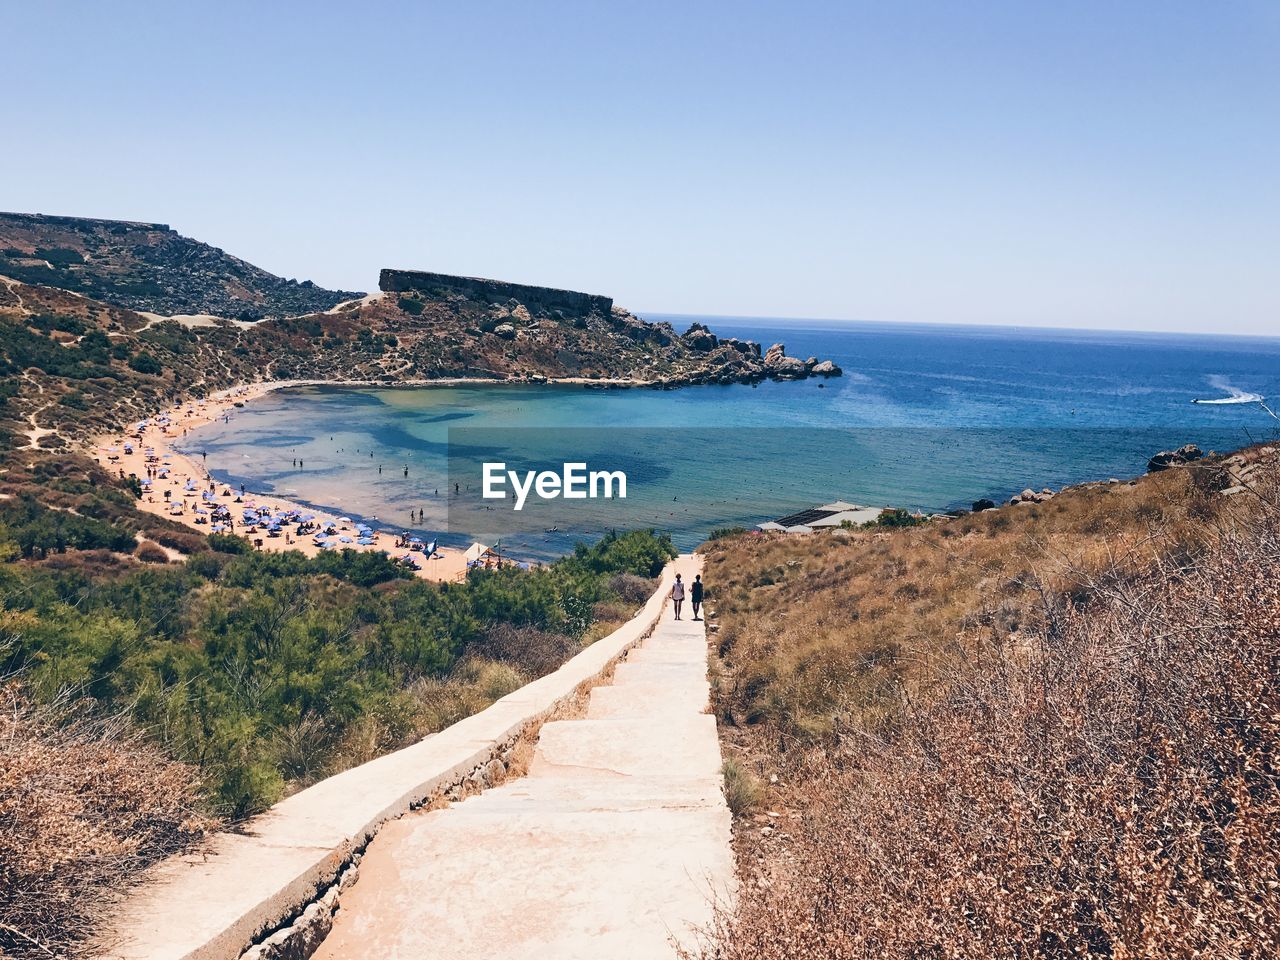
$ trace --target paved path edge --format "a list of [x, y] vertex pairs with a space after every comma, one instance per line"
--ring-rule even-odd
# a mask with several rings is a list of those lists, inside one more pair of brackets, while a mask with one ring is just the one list
[[217, 834], [202, 853], [169, 858], [149, 870], [142, 883], [125, 895], [92, 954], [104, 960], [232, 960], [292, 919], [333, 885], [346, 864], [387, 823], [460, 783], [507, 745], [531, 732], [556, 711], [599, 682], [622, 656], [651, 633], [660, 619], [675, 571], [674, 561], [664, 568], [658, 589], [631, 621], [587, 648], [553, 672], [500, 699], [486, 709], [412, 745], [332, 776], [282, 801], [246, 824], [243, 832]]

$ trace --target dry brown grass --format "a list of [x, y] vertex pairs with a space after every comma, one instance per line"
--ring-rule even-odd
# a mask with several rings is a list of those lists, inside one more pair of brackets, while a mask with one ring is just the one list
[[0, 688], [0, 954], [19, 958], [65, 956], [87, 937], [119, 889], [132, 882], [146, 865], [196, 843], [211, 824], [196, 808], [197, 775], [191, 767], [170, 761], [140, 739], [119, 719], [93, 719], [82, 701], [75, 710], [65, 704], [35, 707], [12, 681]]
[[[722, 917], [712, 955], [726, 960], [847, 957], [1270, 957], [1280, 952], [1280, 521], [1274, 474], [1260, 483], [1261, 495], [1219, 499], [1202, 476], [1181, 471], [1128, 487], [1070, 493], [1043, 507], [1011, 509], [928, 530], [869, 535], [818, 547], [844, 574], [807, 591], [786, 575], [763, 606], [742, 595], [725, 557], [709, 567], [707, 581], [730, 591], [720, 602], [732, 675], [722, 706], [725, 717], [757, 720], [750, 728], [727, 729], [736, 752], [759, 771], [781, 774], [765, 801], [783, 815], [758, 832], [750, 819], [739, 820], [736, 842], [744, 885], [737, 915]], [[802, 545], [732, 543], [746, 578], [808, 560]], [[807, 625], [819, 628], [804, 644], [816, 667], [785, 643]], [[761, 610], [783, 636], [767, 642]], [[828, 680], [821, 690], [804, 687], [814, 677]]]
[[[938, 663], [965, 651], [965, 639], [985, 631], [1016, 633], [1038, 623], [1033, 601], [1040, 584], [1053, 591], [1079, 592], [1090, 575], [1105, 569], [1139, 569], [1167, 548], [1170, 529], [1179, 531], [1177, 548], [1189, 554], [1199, 549], [1202, 531], [1186, 521], [1196, 501], [1184, 470], [1125, 484], [1067, 491], [1045, 504], [1012, 508], [904, 530], [843, 531], [799, 536], [741, 536], [708, 544], [705, 580], [713, 590], [707, 606], [721, 617], [720, 652], [727, 670], [718, 703], [723, 721], [737, 727], [766, 722], [784, 735], [806, 738], [841, 728], [870, 728], [895, 711], [901, 683], [911, 689], [928, 682]], [[1152, 538], [1159, 530], [1167, 542], [1157, 549]]]

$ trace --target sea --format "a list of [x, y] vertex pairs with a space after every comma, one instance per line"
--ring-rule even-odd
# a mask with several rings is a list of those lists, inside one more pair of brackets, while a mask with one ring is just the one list
[[[871, 323], [647, 314], [683, 330], [696, 319], [723, 335], [785, 344], [788, 355], [835, 360], [845, 371], [841, 378], [676, 389], [587, 389], [580, 385], [478, 385], [411, 387], [306, 386], [277, 391], [184, 438], [183, 452], [205, 454], [209, 472], [220, 481], [290, 498], [327, 511], [459, 547], [478, 540], [530, 560], [559, 556], [612, 530], [652, 527], [670, 533], [678, 547], [690, 550], [718, 528], [746, 527], [834, 501], [939, 512], [1042, 488], [1142, 474], [1152, 453], [1190, 443], [1222, 451], [1280, 436], [1268, 397], [1280, 398], [1280, 338], [1106, 332], [1082, 330]], [[602, 496], [571, 499], [530, 495], [518, 512], [508, 469], [521, 478], [576, 462], [589, 471], [625, 473], [628, 496]], [[485, 463], [493, 466], [488, 499], [484, 495]]]

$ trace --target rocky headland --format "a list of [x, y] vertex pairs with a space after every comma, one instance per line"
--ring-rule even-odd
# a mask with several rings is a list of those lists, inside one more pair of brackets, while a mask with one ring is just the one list
[[382, 270], [379, 293], [369, 296], [285, 280], [214, 248], [182, 236], [165, 225], [0, 213], [0, 374], [7, 383], [0, 395], [0, 438], [21, 446], [55, 447], [109, 430], [177, 400], [243, 384], [303, 380], [407, 385], [456, 380], [520, 382], [568, 381], [602, 389], [741, 383], [839, 376], [842, 370], [830, 361], [789, 357], [780, 343], [763, 350], [756, 342], [718, 335], [699, 322], [680, 333], [668, 322], [647, 322], [599, 295], [493, 280], [405, 270]]

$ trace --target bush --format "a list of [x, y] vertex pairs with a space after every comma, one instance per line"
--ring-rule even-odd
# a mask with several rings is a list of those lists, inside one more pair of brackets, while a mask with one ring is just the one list
[[722, 767], [723, 789], [727, 805], [736, 818], [752, 813], [760, 804], [763, 792], [758, 780], [735, 759], [730, 758], [724, 761]]
[[564, 634], [545, 631], [529, 625], [519, 626], [508, 623], [495, 623], [486, 628], [474, 642], [468, 645], [468, 651], [482, 658], [511, 665], [529, 676], [538, 677], [553, 671], [580, 649], [576, 640]]
[[637, 605], [647, 602], [657, 586], [655, 579], [643, 577], [632, 573], [619, 573], [610, 578], [607, 584], [608, 591], [625, 603]]
[[165, 526], [151, 527], [146, 530], [147, 534], [161, 545], [189, 556], [206, 551], [210, 548], [205, 536], [183, 528], [172, 528]]
[[234, 555], [245, 555], [253, 552], [253, 546], [247, 538], [238, 535], [217, 533], [208, 535], [208, 546], [213, 550], [220, 553]]
[[132, 532], [107, 521], [62, 510], [50, 509], [29, 493], [0, 503], [0, 538], [17, 543], [23, 557], [41, 558], [70, 549], [81, 550], [102, 549], [127, 552], [133, 551], [136, 541]]
[[199, 778], [193, 768], [167, 760], [119, 718], [95, 719], [83, 703], [77, 708], [63, 700], [46, 707], [35, 706], [15, 683], [0, 688], [0, 805], [4, 827], [0, 832], [0, 955], [26, 959], [73, 953], [122, 888], [135, 881], [147, 865], [192, 846], [212, 823], [196, 813]]
[[903, 508], [892, 508], [882, 512], [869, 526], [889, 528], [899, 528], [915, 526], [929, 522], [927, 517], [913, 514]]
[[[1273, 479], [1249, 506], [1216, 500], [1210, 525], [1186, 520], [1201, 511], [1186, 479], [1142, 486], [1119, 503], [1103, 494], [1053, 501], [1078, 530], [1104, 521], [1121, 528], [1143, 514], [1144, 499], [1164, 493], [1164, 531], [1142, 530], [1074, 549], [1064, 574], [1044, 560], [1019, 588], [1008, 582], [956, 620], [953, 632], [925, 638], [922, 614], [911, 621], [913, 644], [900, 658], [919, 673], [885, 697], [869, 672], [814, 676], [812, 650], [797, 650], [773, 631], [786, 655], [803, 661], [809, 684], [835, 682], [845, 721], [783, 756], [770, 735], [753, 744], [785, 770], [788, 807], [796, 811], [785, 855], [766, 858], [761, 884], [750, 875], [768, 845], [738, 850], [745, 871], [736, 915], [721, 915], [717, 940], [705, 955], [724, 960], [857, 957], [1179, 957], [1252, 958], [1280, 954], [1280, 901], [1274, 889], [1280, 866], [1280, 585], [1280, 499]], [[1054, 538], [1054, 557], [1064, 550], [1063, 528], [1018, 512], [1009, 527]], [[883, 635], [893, 625], [885, 612], [860, 603], [853, 609]], [[765, 664], [738, 661], [734, 681], [749, 686], [766, 675]], [[974, 536], [966, 549], [1008, 555], [1014, 547]], [[845, 549], [889, 553], [902, 545], [878, 539]], [[921, 599], [932, 599], [937, 587], [918, 572]], [[981, 533], [988, 517], [956, 521]], [[932, 541], [911, 557], [917, 564], [936, 549]], [[983, 558], [986, 588], [997, 566]]]
[[147, 375], [157, 376], [163, 372], [163, 366], [150, 352], [142, 351], [130, 357], [128, 361], [128, 366], [135, 371]]
[[169, 557], [166, 551], [159, 545], [145, 540], [136, 549], [134, 555], [141, 561], [145, 563], [161, 564], [168, 563]]
[[730, 526], [726, 527], [715, 528], [708, 534], [707, 539], [709, 542], [738, 536], [747, 532], [746, 528], [741, 526]]

